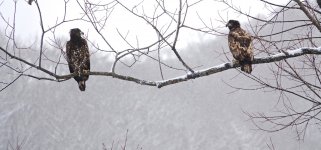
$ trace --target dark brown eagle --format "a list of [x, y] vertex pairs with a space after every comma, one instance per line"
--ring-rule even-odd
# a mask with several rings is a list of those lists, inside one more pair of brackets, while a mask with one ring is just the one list
[[70, 41], [67, 42], [66, 47], [66, 52], [68, 64], [70, 72], [71, 73], [75, 73], [76, 71], [76, 76], [75, 74], [74, 79], [78, 82], [79, 88], [81, 91], [85, 91], [86, 86], [85, 81], [87, 81], [89, 77], [89, 75], [82, 75], [85, 73], [89, 73], [90, 69], [90, 57], [87, 42], [84, 38], [82, 38], [83, 33], [80, 29], [76, 28], [70, 30]]
[[228, 37], [228, 44], [231, 52], [234, 58], [241, 66], [241, 70], [247, 73], [251, 73], [252, 71], [253, 51], [252, 44], [252, 40], [253, 40], [250, 34], [249, 34], [244, 30], [240, 27], [240, 25], [239, 21], [235, 20], [229, 20], [227, 24], [226, 23], [226, 27], [228, 27], [230, 31]]

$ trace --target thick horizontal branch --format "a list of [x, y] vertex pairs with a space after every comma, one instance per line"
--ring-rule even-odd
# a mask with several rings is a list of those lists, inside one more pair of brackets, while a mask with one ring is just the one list
[[[163, 81], [156, 82], [157, 87], [160, 88], [164, 86], [165, 86], [181, 82], [201, 77], [206, 76], [220, 72], [233, 68], [236, 68], [241, 66], [237, 63], [227, 62], [229, 63], [225, 63], [206, 69], [197, 71], [193, 74], [189, 74], [184, 76], [171, 79]], [[259, 57], [254, 59], [252, 64], [259, 64], [275, 62], [294, 57], [296, 57], [307, 54], [321, 54], [321, 47], [317, 48], [302, 48], [294, 50], [291, 50], [273, 55], [265, 57]]]
[[[193, 79], [199, 78], [205, 76], [211, 75], [217, 73], [233, 68], [236, 68], [241, 66], [237, 63], [227, 62], [229, 63], [224, 63], [207, 69], [195, 71], [194, 73], [190, 73], [186, 75], [166, 80], [158, 81], [151, 81], [139, 79], [134, 77], [121, 75], [111, 72], [89, 72], [89, 75], [105, 76], [109, 76], [115, 78], [128, 81], [134, 82], [142, 85], [155, 86], [159, 88], [169, 85], [170, 85]], [[258, 57], [253, 60], [253, 64], [259, 64], [275, 62], [294, 57], [296, 57], [307, 54], [313, 54], [320, 55], [321, 53], [321, 47], [317, 48], [301, 48], [294, 50], [290, 50], [273, 55], [264, 57]], [[18, 57], [12, 55], [0, 47], [1, 50], [7, 54], [12, 58], [17, 60], [28, 65], [37, 69], [53, 77], [58, 81], [62, 81], [67, 80], [75, 76], [74, 74], [62, 75], [57, 75], [45, 69], [28, 62], [25, 60]]]
[[0, 50], [4, 52], [6, 56], [7, 54], [10, 58], [15, 59], [25, 64], [29, 65], [29, 66], [37, 69], [40, 70], [45, 73], [49, 75], [57, 78], [58, 76], [54, 73], [50, 72], [50, 71], [43, 68], [27, 61], [19, 57], [15, 56], [4, 49], [5, 48], [0, 47]]

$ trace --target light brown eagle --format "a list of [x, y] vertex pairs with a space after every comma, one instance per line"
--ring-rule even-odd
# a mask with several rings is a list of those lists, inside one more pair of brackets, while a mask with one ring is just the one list
[[70, 40], [67, 42], [66, 47], [66, 52], [68, 64], [70, 72], [71, 73], [72, 73], [76, 72], [76, 76], [74, 76], [74, 78], [77, 82], [81, 91], [85, 91], [86, 86], [85, 81], [87, 81], [89, 77], [89, 75], [84, 75], [84, 73], [89, 73], [90, 69], [90, 57], [87, 42], [84, 38], [82, 38], [83, 33], [80, 29], [76, 28], [70, 30]]
[[251, 73], [252, 71], [253, 51], [252, 44], [252, 40], [253, 40], [250, 34], [249, 34], [244, 30], [240, 27], [240, 25], [239, 21], [235, 20], [229, 20], [227, 24], [226, 25], [229, 29], [230, 30], [228, 36], [228, 44], [231, 52], [234, 58], [241, 66], [241, 70], [247, 73]]

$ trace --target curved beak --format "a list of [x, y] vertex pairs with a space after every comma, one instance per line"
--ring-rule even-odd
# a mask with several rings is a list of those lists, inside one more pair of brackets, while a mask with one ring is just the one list
[[80, 37], [84, 38], [84, 32], [81, 31], [80, 33]]
[[231, 24], [229, 23], [227, 23], [226, 26], [227, 27], [231, 26]]

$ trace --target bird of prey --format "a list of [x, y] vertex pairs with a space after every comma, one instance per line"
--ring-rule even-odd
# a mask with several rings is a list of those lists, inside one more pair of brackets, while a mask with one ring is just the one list
[[226, 25], [229, 29], [230, 30], [228, 36], [228, 44], [231, 52], [235, 60], [240, 64], [241, 68], [241, 70], [245, 72], [250, 74], [252, 71], [253, 52], [252, 43], [252, 39], [251, 35], [241, 28], [240, 25], [239, 21], [235, 20], [229, 20], [227, 24]]
[[[70, 39], [67, 43], [66, 46], [66, 52], [68, 64], [70, 72], [71, 73], [75, 73], [77, 74], [73, 77], [77, 82], [81, 91], [85, 91], [86, 86], [85, 82], [87, 81], [89, 77], [88, 73], [90, 72], [90, 57], [87, 42], [84, 38], [82, 38], [83, 33], [80, 29], [76, 28], [70, 30]], [[87, 72], [87, 75], [83, 75], [86, 74]]]

